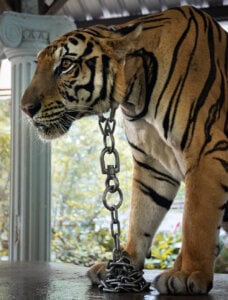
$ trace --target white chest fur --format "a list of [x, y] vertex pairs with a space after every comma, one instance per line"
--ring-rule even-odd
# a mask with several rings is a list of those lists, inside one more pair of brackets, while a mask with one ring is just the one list
[[124, 121], [125, 131], [128, 141], [144, 152], [149, 157], [158, 160], [169, 173], [175, 178], [180, 181], [184, 179], [185, 167], [184, 167], [182, 154], [179, 150], [174, 147], [159, 134], [159, 130], [152, 125], [148, 123], [145, 119], [141, 119], [136, 121], [129, 121], [124, 116]]

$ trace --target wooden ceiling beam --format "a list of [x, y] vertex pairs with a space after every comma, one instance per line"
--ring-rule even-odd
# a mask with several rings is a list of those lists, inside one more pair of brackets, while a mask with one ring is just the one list
[[218, 21], [223, 21], [228, 20], [228, 5], [223, 5], [225, 6], [215, 6], [201, 9], [204, 10], [206, 12]]
[[45, 14], [50, 15], [54, 15], [65, 5], [68, 0], [55, 0], [48, 9]]
[[[83, 28], [99, 24], [106, 25], [117, 25], [123, 23], [128, 22], [138, 17], [141, 17], [138, 15], [137, 17], [136, 15], [134, 16], [121, 17], [106, 19], [102, 19], [86, 21], [79, 21], [75, 20], [75, 25], [76, 23], [77, 28]], [[202, 9], [218, 21], [224, 21], [228, 20], [228, 5], [224, 5], [226, 6], [210, 7], [206, 8], [202, 8]]]
[[12, 8], [6, 0], [1, 0], [0, 5], [0, 14], [4, 12], [5, 11], [11, 11], [12, 9]]
[[45, 14], [49, 7], [45, 4], [44, 0], [38, 0], [39, 6], [39, 14], [41, 15]]

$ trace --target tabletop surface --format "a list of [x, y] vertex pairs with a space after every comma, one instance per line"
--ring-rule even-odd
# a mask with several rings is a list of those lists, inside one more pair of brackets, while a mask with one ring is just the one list
[[[183, 300], [187, 299], [218, 300], [228, 300], [228, 274], [216, 274], [215, 276], [214, 287], [208, 296], [173, 296], [159, 295], [152, 287], [151, 291], [143, 293], [102, 293], [97, 287], [93, 287], [86, 275], [87, 268], [76, 266], [71, 264], [57, 263], [16, 263], [0, 262], [0, 300], [9, 300], [13, 299], [18, 300], [43, 300], [47, 299], [60, 300], [99, 300], [103, 299], [110, 300], [117, 300], [121, 299], [128, 300], [167, 300], [176, 299]], [[145, 270], [144, 276], [147, 281], [151, 282], [153, 279], [160, 271]]]

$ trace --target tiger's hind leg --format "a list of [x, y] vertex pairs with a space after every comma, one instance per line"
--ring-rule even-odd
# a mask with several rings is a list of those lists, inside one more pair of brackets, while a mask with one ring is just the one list
[[228, 182], [227, 174], [224, 170], [220, 159], [216, 159], [212, 156], [208, 155], [203, 158], [195, 169], [191, 169], [186, 176], [186, 199], [183, 222], [183, 230], [182, 249], [172, 269], [163, 273], [156, 278], [154, 283], [159, 292], [163, 294], [203, 294], [208, 293], [212, 286], [213, 279], [214, 263], [218, 250], [217, 237], [219, 229], [221, 225], [226, 203], [226, 193], [222, 185], [223, 182]]

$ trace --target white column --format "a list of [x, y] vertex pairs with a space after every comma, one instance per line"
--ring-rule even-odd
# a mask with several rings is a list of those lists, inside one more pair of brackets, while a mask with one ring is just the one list
[[50, 144], [41, 142], [38, 138], [34, 129], [28, 122], [20, 109], [20, 101], [24, 91], [33, 76], [35, 65], [36, 53], [43, 48], [58, 36], [75, 28], [74, 22], [69, 18], [62, 16], [43, 16], [6, 12], [0, 18], [0, 39], [4, 46], [4, 52], [7, 58], [11, 61], [12, 69], [12, 88], [11, 125], [11, 201], [10, 228], [10, 257], [11, 261], [48, 261], [50, 258], [50, 236], [51, 232], [50, 223], [51, 193], [51, 169]]

